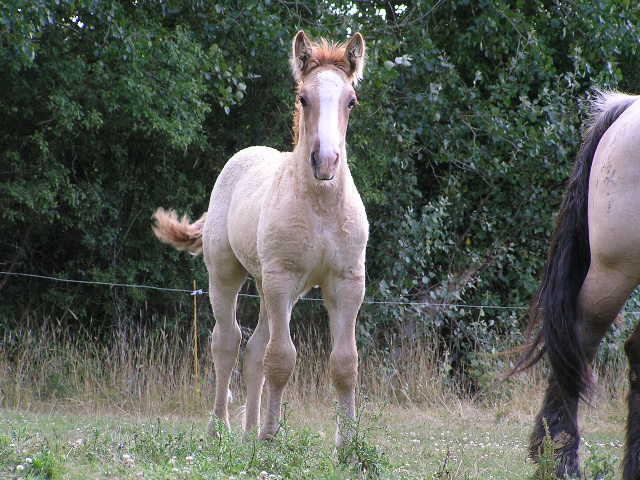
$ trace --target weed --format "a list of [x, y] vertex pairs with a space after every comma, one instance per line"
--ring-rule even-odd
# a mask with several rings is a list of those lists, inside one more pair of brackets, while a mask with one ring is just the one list
[[432, 480], [449, 480], [453, 479], [453, 475], [449, 468], [450, 455], [450, 451], [447, 447], [446, 453], [443, 459], [436, 472], [432, 476]]
[[616, 466], [618, 463], [618, 458], [614, 455], [610, 453], [601, 452], [593, 448], [589, 448], [590, 454], [586, 459], [584, 465], [585, 469], [584, 480], [614, 480], [616, 477]]
[[555, 444], [550, 432], [546, 419], [543, 419], [543, 423], [545, 431], [545, 435], [543, 441], [541, 456], [537, 460], [537, 468], [531, 480], [557, 480], [556, 472], [558, 466], [558, 462], [555, 455]]
[[62, 478], [65, 469], [62, 466], [62, 460], [48, 449], [44, 449], [39, 455], [32, 459], [32, 463], [29, 464], [29, 473], [32, 473], [35, 478], [44, 478], [50, 480], [56, 480]]
[[389, 462], [381, 449], [371, 441], [375, 430], [380, 429], [378, 422], [381, 413], [374, 414], [367, 422], [365, 414], [367, 404], [364, 398], [357, 410], [355, 419], [348, 418], [341, 411], [336, 408], [336, 415], [338, 422], [342, 425], [345, 442], [344, 446], [338, 450], [338, 457], [339, 463], [350, 468], [355, 468], [367, 478], [377, 478], [390, 466]]

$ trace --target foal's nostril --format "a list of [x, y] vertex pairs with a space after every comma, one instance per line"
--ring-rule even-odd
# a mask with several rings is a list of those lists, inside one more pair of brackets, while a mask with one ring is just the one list
[[313, 151], [311, 155], [311, 162], [313, 167], [316, 168], [319, 166], [319, 160], [317, 152]]
[[339, 153], [336, 153], [335, 157], [333, 162], [334, 166], [337, 165], [338, 161], [339, 161], [340, 155]]

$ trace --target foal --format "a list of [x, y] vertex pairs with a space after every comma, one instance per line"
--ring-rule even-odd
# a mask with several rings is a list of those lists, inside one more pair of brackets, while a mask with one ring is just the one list
[[247, 388], [245, 432], [254, 431], [260, 420], [261, 395], [266, 376], [266, 410], [259, 434], [260, 439], [272, 439], [278, 430], [283, 393], [296, 361], [296, 350], [291, 339], [289, 326], [292, 309], [300, 296], [317, 284], [321, 287], [329, 317], [332, 342], [330, 373], [337, 395], [339, 410], [336, 443], [339, 448], [349, 436], [344, 418], [355, 418], [355, 393], [358, 363], [355, 334], [356, 317], [364, 296], [365, 250], [368, 237], [368, 224], [364, 207], [351, 176], [347, 161], [345, 139], [350, 111], [357, 103], [354, 88], [363, 75], [365, 48], [363, 37], [358, 32], [343, 46], [324, 41], [311, 42], [302, 30], [294, 38], [291, 65], [298, 92], [295, 117], [296, 141], [294, 151], [285, 153], [263, 146], [249, 147], [235, 154], [226, 164], [215, 183], [207, 213], [192, 225], [185, 217], [180, 222], [174, 212], [157, 209], [154, 233], [162, 241], [196, 254], [202, 251], [209, 274], [209, 294], [216, 322], [211, 338], [216, 376], [215, 415], [228, 426], [228, 391], [231, 372], [237, 360], [241, 334], [236, 318], [237, 295], [248, 274], [254, 278], [260, 298], [259, 322], [247, 345], [244, 372]]

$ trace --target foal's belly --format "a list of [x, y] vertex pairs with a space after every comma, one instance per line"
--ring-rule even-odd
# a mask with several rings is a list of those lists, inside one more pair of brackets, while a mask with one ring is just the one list
[[267, 147], [251, 147], [237, 153], [238, 161], [244, 163], [244, 168], [232, 191], [226, 219], [226, 228], [230, 246], [236, 257], [251, 276], [258, 277], [260, 272], [260, 263], [257, 252], [257, 229], [265, 196], [269, 190], [275, 173], [281, 163], [282, 153]]

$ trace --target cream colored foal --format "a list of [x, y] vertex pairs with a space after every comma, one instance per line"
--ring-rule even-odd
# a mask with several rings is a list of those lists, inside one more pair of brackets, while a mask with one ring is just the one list
[[216, 322], [211, 336], [216, 377], [215, 415], [228, 425], [228, 391], [231, 372], [237, 360], [241, 334], [236, 318], [237, 295], [248, 274], [254, 278], [260, 297], [259, 322], [247, 345], [244, 366], [247, 395], [245, 432], [254, 431], [260, 420], [261, 395], [266, 378], [266, 409], [259, 435], [260, 439], [272, 439], [278, 431], [283, 393], [296, 361], [296, 349], [291, 339], [289, 326], [292, 310], [300, 296], [317, 284], [321, 287], [329, 317], [332, 342], [330, 373], [336, 391], [339, 409], [336, 443], [340, 447], [349, 436], [346, 419], [355, 417], [355, 395], [358, 365], [355, 332], [356, 317], [364, 295], [365, 281], [365, 250], [368, 237], [368, 222], [363, 204], [353, 181], [347, 162], [345, 139], [350, 112], [357, 103], [354, 87], [361, 78], [364, 65], [365, 47], [363, 38], [358, 32], [343, 46], [324, 41], [311, 42], [301, 30], [294, 38], [291, 64], [298, 94], [294, 127], [296, 139], [294, 151], [285, 153], [263, 146], [249, 147], [235, 154], [226, 164], [215, 183], [207, 213], [192, 225], [185, 217], [180, 222], [174, 212], [157, 209], [154, 231], [160, 240], [194, 253], [202, 251], [209, 274], [209, 294]]

